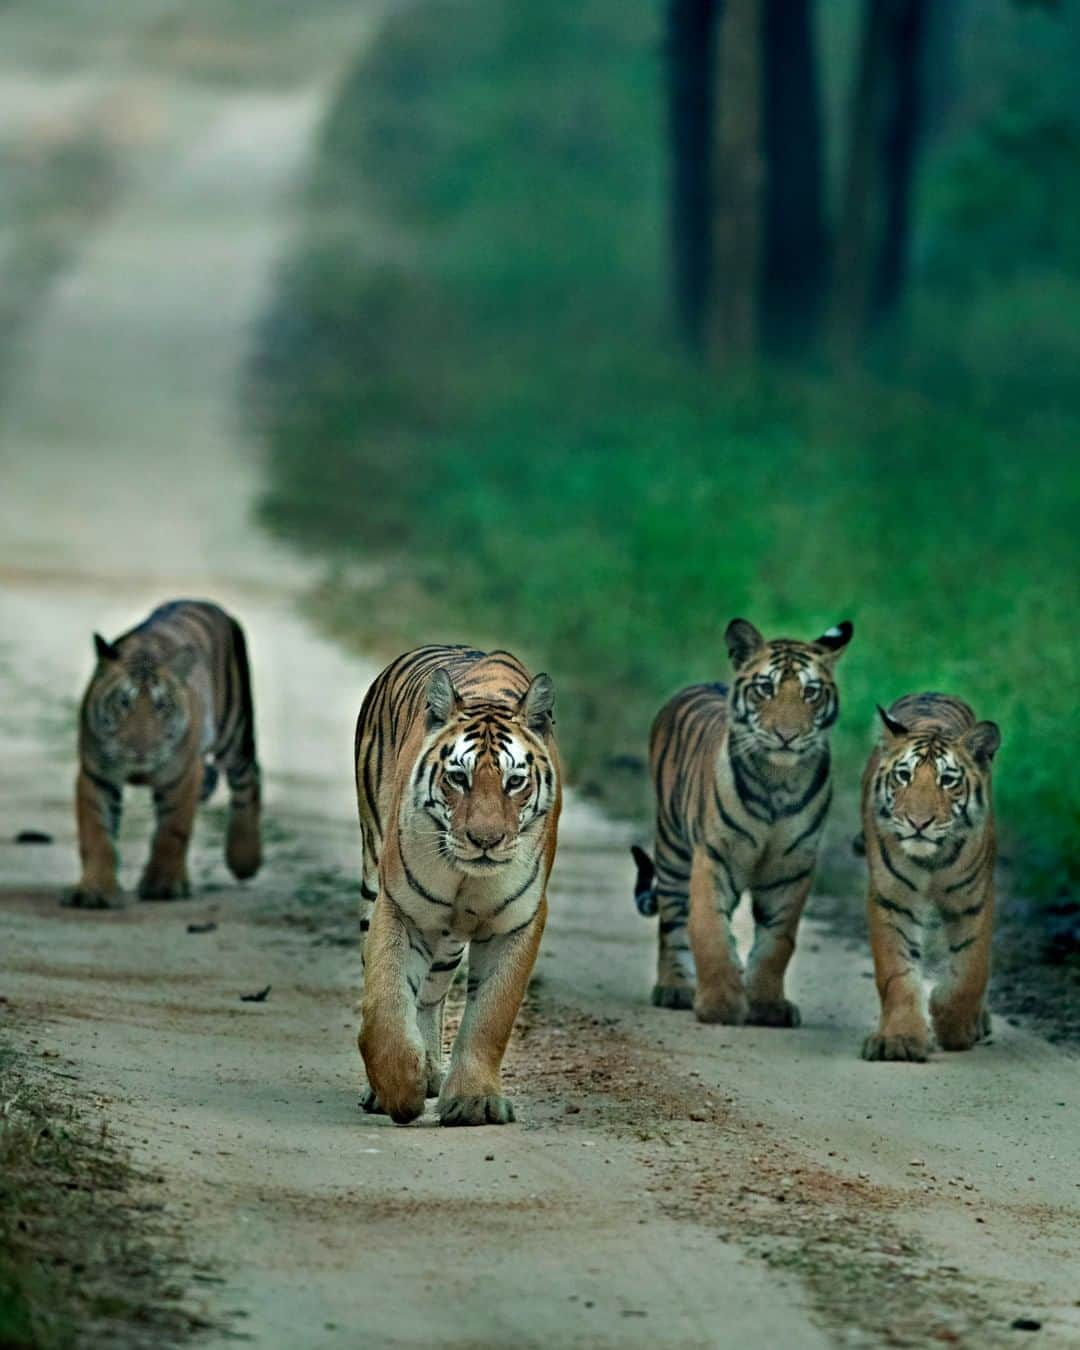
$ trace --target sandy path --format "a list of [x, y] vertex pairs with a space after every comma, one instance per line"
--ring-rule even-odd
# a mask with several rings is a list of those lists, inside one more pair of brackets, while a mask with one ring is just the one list
[[[1015, 1342], [1014, 1317], [1037, 1318], [1049, 1343], [1080, 1343], [1076, 1060], [1008, 1027], [976, 1053], [917, 1066], [863, 1065], [855, 1051], [875, 1005], [867, 955], [810, 926], [795, 973], [806, 1026], [796, 1033], [708, 1028], [646, 1006], [654, 931], [632, 915], [624, 833], [575, 803], [568, 813], [544, 951], [508, 1066], [521, 1124], [473, 1131], [399, 1130], [358, 1115], [349, 885], [359, 861], [349, 771], [351, 722], [372, 668], [347, 658], [303, 621], [305, 572], [250, 525], [256, 470], [236, 417], [237, 376], [287, 223], [281, 208], [320, 109], [321, 92], [226, 97], [182, 83], [119, 80], [108, 107], [136, 97], [145, 136], [131, 145], [126, 193], [51, 299], [27, 346], [0, 429], [1, 984], [19, 1036], [42, 1052], [59, 1088], [107, 1116], [162, 1179], [154, 1197], [184, 1220], [197, 1273], [195, 1300], [213, 1317], [264, 1346], [789, 1346]], [[234, 886], [219, 861], [219, 816], [207, 813], [196, 842], [197, 899], [97, 916], [59, 909], [55, 892], [74, 878], [71, 706], [90, 668], [90, 630], [116, 631], [165, 595], [209, 593], [242, 614], [251, 637], [271, 830], [267, 867], [254, 885]], [[145, 848], [148, 811], [133, 795], [122, 840], [129, 881]], [[14, 847], [12, 834], [31, 825], [54, 833], [54, 847]], [[241, 1003], [240, 995], [270, 984], [265, 1004]], [[79, 86], [67, 82], [71, 115], [81, 116]]]

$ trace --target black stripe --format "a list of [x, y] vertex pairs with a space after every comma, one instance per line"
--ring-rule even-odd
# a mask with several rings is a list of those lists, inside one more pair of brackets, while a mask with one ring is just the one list
[[754, 883], [751, 888], [752, 891], [766, 891], [778, 889], [802, 880], [811, 875], [813, 868], [812, 866], [797, 873], [766, 883]]
[[885, 842], [879, 832], [877, 837], [882, 860], [887, 870], [898, 880], [912, 891], [917, 891], [917, 886], [901, 873], [896, 868], [891, 861], [885, 846]]
[[829, 793], [810, 823], [791, 843], [784, 851], [784, 856], [788, 855], [806, 839], [820, 829], [831, 804], [831, 787]]
[[429, 969], [429, 973], [445, 972], [455, 970], [460, 964], [463, 958], [463, 952], [460, 952], [456, 957], [446, 961], [432, 963]]
[[973, 917], [979, 914], [985, 906], [985, 899], [975, 904], [959, 910], [951, 911], [942, 906], [940, 911], [944, 920], [948, 922], [956, 922], [964, 918]]
[[493, 912], [493, 917], [501, 913], [524, 894], [534, 882], [539, 872], [541, 858], [538, 853], [532, 872], [526, 881], [513, 893], [501, 902]]
[[907, 956], [910, 961], [922, 960], [922, 955], [921, 948], [909, 938], [907, 934], [896, 924], [890, 923], [887, 926], [897, 933], [905, 945]]
[[96, 788], [108, 797], [114, 802], [122, 801], [122, 788], [111, 781], [104, 778], [83, 765], [83, 771]]
[[900, 914], [911, 920], [918, 927], [922, 927], [923, 923], [912, 910], [880, 895], [874, 895], [874, 901], [878, 906], [887, 911]]
[[714, 787], [714, 802], [721, 820], [726, 827], [747, 840], [755, 849], [758, 845], [757, 838], [749, 831], [740, 826], [728, 813], [725, 809], [718, 788]]
[[397, 839], [399, 854], [407, 883], [413, 891], [430, 903], [440, 907], [452, 908], [452, 902], [443, 899], [434, 895], [419, 883], [411, 871], [404, 856], [400, 834]]
[[498, 935], [506, 938], [517, 934], [528, 928], [535, 920], [537, 911], [535, 909], [528, 919], [513, 928]]
[[816, 771], [809, 787], [803, 797], [795, 804], [782, 807], [777, 814], [787, 817], [796, 815], [806, 807], [828, 782], [830, 770], [830, 757], [827, 751], [822, 753]]

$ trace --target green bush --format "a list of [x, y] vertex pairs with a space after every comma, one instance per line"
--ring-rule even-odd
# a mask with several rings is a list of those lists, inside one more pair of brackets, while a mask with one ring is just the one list
[[[841, 825], [849, 826], [875, 704], [920, 687], [958, 692], [1004, 728], [997, 789], [1010, 852], [1022, 863], [1024, 888], [1060, 890], [1077, 826], [1080, 788], [1071, 760], [1077, 722], [1067, 692], [1077, 678], [1075, 533], [1080, 421], [1066, 396], [1065, 318], [1045, 322], [1047, 359], [1017, 405], [1008, 390], [1009, 314], [980, 300], [982, 317], [924, 291], [915, 306], [916, 355], [893, 361], [883, 346], [876, 378], [840, 381], [772, 371], [718, 377], [685, 364], [672, 349], [661, 302], [664, 224], [658, 10], [595, 0], [537, 6], [522, 0], [412, 6], [390, 20], [370, 60], [347, 81], [326, 126], [305, 225], [259, 339], [258, 390], [273, 479], [264, 512], [277, 529], [342, 562], [392, 553], [392, 581], [379, 588], [330, 587], [325, 613], [358, 642], [462, 639], [511, 645], [556, 677], [564, 754], [575, 780], [623, 808], [642, 813], [647, 799], [640, 764], [655, 707], [681, 683], [727, 673], [722, 631], [741, 612], [768, 632], [810, 637], [840, 618], [853, 618], [857, 637], [840, 670], [845, 711], [837, 735]], [[1052, 278], [1033, 310], [1054, 310]], [[1033, 296], [1030, 279], [1013, 278], [1013, 297]]]

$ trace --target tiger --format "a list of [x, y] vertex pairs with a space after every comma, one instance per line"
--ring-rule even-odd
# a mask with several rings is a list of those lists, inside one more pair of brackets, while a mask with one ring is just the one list
[[[366, 693], [357, 722], [353, 751], [363, 852], [360, 925], [364, 972], [358, 1044], [369, 1081], [360, 1106], [403, 1125], [423, 1114], [426, 1097], [437, 1097], [438, 1119], [444, 1127], [510, 1123], [516, 1114], [501, 1085], [501, 1062], [535, 961], [547, 915], [547, 883], [556, 852], [561, 799], [561, 768], [553, 730], [554, 685], [545, 673], [531, 678], [521, 662], [508, 652], [435, 645], [406, 652], [383, 670]], [[446, 995], [469, 947], [465, 1011], [443, 1079], [443, 1013]]]
[[80, 706], [78, 738], [79, 767], [75, 793], [81, 879], [62, 901], [76, 908], [101, 909], [120, 906], [117, 840], [125, 785], [148, 786], [152, 789], [156, 823], [149, 859], [137, 885], [142, 900], [172, 900], [190, 895], [186, 856], [198, 804], [212, 794], [223, 767], [231, 796], [224, 856], [236, 879], [252, 878], [261, 866], [260, 770], [256, 755], [253, 701], [245, 635], [239, 623], [218, 606], [206, 601], [174, 600], [155, 609], [144, 621], [111, 642], [94, 633], [96, 664]]
[[985, 1001], [989, 975], [994, 902], [995, 829], [991, 795], [991, 763], [1000, 743], [1000, 730], [993, 721], [977, 721], [968, 703], [941, 692], [903, 695], [886, 710], [878, 706], [882, 737], [870, 756], [862, 781], [862, 822], [868, 868], [868, 924], [881, 1011], [878, 1030], [864, 1039], [863, 1059], [924, 1062], [933, 1044], [923, 998], [923, 966], [942, 965], [947, 969], [929, 997], [929, 1012], [937, 1045], [946, 1050], [967, 1050], [990, 1033], [991, 1024]]
[[[690, 686], [673, 697], [657, 714], [650, 737], [650, 764], [656, 799], [655, 862], [642, 848], [633, 848], [638, 874], [634, 897], [641, 913], [659, 913], [658, 972], [651, 996], [653, 1005], [673, 1009], [693, 1008], [701, 1022], [795, 1028], [802, 1022], [798, 1007], [785, 997], [784, 976], [795, 947], [797, 925], [812, 883], [819, 841], [831, 800], [829, 733], [840, 707], [833, 667], [853, 636], [853, 624], [844, 620], [812, 642], [766, 638], [747, 620], [733, 619], [724, 636], [735, 675], [730, 688], [716, 682]], [[756, 933], [744, 976], [731, 928], [732, 916], [746, 890], [751, 892]]]

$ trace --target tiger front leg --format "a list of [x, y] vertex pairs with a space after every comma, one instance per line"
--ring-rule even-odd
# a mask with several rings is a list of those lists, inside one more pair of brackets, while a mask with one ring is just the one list
[[427, 1083], [427, 1048], [417, 1021], [417, 999], [430, 959], [419, 943], [410, 942], [410, 927], [404, 914], [384, 891], [375, 903], [364, 952], [364, 982], [358, 1043], [366, 1070], [370, 1091], [361, 1101], [366, 1111], [387, 1113], [397, 1124], [406, 1124], [423, 1114]]
[[745, 984], [749, 1004], [747, 1024], [762, 1026], [792, 1028], [801, 1025], [801, 1015], [796, 1004], [786, 998], [784, 984], [786, 972], [795, 949], [798, 924], [812, 884], [812, 861], [783, 877], [756, 883], [753, 887], [754, 942], [747, 965]]
[[937, 1041], [944, 1051], [961, 1051], [969, 1049], [990, 1033], [990, 1016], [984, 1005], [989, 980], [992, 922], [992, 895], [986, 894], [974, 914], [969, 907], [951, 921], [946, 920], [945, 932], [950, 954], [950, 966], [948, 974], [931, 993], [930, 1011]]
[[76, 886], [63, 897], [62, 903], [75, 908], [100, 909], [119, 907], [122, 903], [117, 877], [117, 854], [116, 841], [122, 809], [122, 787], [97, 776], [93, 777], [83, 768], [79, 773], [76, 784], [76, 813], [82, 876]]
[[694, 852], [691, 869], [689, 934], [697, 975], [697, 989], [694, 1002], [695, 1015], [701, 1022], [739, 1025], [745, 1022], [749, 1007], [731, 922], [741, 891], [730, 864], [719, 854], [700, 846]]
[[925, 1062], [930, 1052], [931, 1034], [923, 1006], [921, 971], [923, 923], [912, 902], [879, 894], [871, 889], [868, 904], [868, 920], [876, 983], [881, 1005], [879, 1029], [864, 1040], [861, 1057], [868, 1060]]
[[418, 1003], [418, 1024], [425, 1046], [426, 1094], [429, 1098], [438, 1096], [443, 1082], [443, 1024], [446, 997], [464, 957], [465, 944], [454, 938], [437, 941], [433, 948], [433, 957], [421, 990]]
[[534, 965], [547, 915], [547, 898], [542, 898], [532, 921], [518, 932], [473, 941], [470, 951], [466, 1009], [452, 1052], [450, 1069], [439, 1096], [438, 1110], [441, 1125], [456, 1126], [511, 1123], [515, 1118], [512, 1105], [501, 1089], [501, 1063]]
[[156, 827], [149, 858], [138, 886], [138, 894], [142, 900], [170, 900], [190, 896], [190, 884], [187, 872], [187, 853], [203, 783], [203, 766], [199, 756], [193, 756], [177, 781], [154, 788], [153, 797], [156, 819]]

